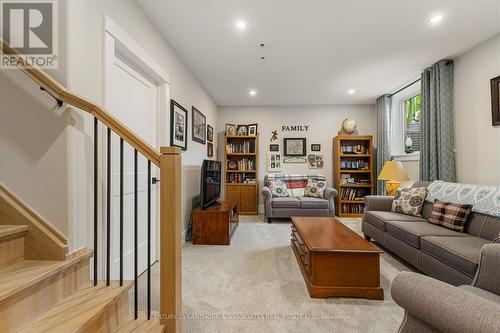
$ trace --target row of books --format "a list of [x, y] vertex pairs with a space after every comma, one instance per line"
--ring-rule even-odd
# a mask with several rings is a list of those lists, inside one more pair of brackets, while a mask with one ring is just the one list
[[[243, 158], [245, 159], [235, 160], [229, 160], [228, 163], [228, 169], [237, 170], [242, 170], [255, 171], [256, 167], [255, 159], [251, 159]], [[236, 168], [233, 166], [236, 165]]]
[[342, 204], [342, 213], [351, 214], [363, 214], [364, 210], [364, 205], [362, 204]]
[[252, 176], [247, 176], [243, 173], [229, 173], [231, 174], [227, 174], [226, 181], [226, 183], [231, 184], [254, 184], [256, 183], [256, 179]]
[[351, 174], [341, 174], [340, 184], [359, 185], [370, 185], [370, 179], [366, 179], [360, 178], [351, 177]]
[[253, 140], [249, 140], [239, 143], [233, 143], [227, 144], [226, 149], [227, 153], [255, 153], [255, 141]]
[[363, 145], [356, 145], [352, 146], [342, 145], [341, 148], [342, 152], [347, 154], [354, 153], [366, 153], [367, 149], [368, 148]]
[[367, 161], [361, 160], [355, 161], [345, 160], [341, 160], [341, 169], [358, 170], [368, 170], [369, 168], [369, 162]]
[[341, 200], [358, 200], [362, 201], [364, 196], [365, 191], [363, 190], [343, 187], [340, 194]]

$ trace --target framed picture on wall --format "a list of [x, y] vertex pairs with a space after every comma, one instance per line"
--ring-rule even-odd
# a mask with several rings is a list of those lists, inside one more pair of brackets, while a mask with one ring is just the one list
[[316, 155], [311, 154], [309, 155], [308, 156], [308, 168], [311, 169], [317, 169], [316, 156]]
[[287, 157], [299, 157], [306, 156], [306, 138], [284, 138], [284, 156]]
[[180, 148], [185, 151], [187, 150], [187, 141], [188, 111], [179, 104], [172, 99], [171, 102], [171, 113], [170, 130], [171, 138], [170, 142], [171, 146], [181, 147]]
[[212, 157], [214, 156], [213, 151], [213, 144], [209, 142], [207, 144], [207, 157]]
[[499, 76], [492, 79], [491, 80], [491, 89], [492, 111], [492, 125], [495, 126], [499, 126], [500, 124], [500, 76]]
[[198, 110], [193, 106], [192, 109], [192, 140], [199, 143], [204, 144], [206, 143], [206, 117]]
[[322, 151], [321, 150], [321, 145], [319, 144], [311, 144], [311, 151], [316, 152]]
[[209, 125], [207, 125], [207, 141], [209, 142], [213, 142], [213, 127]]
[[269, 151], [274, 152], [279, 152], [280, 148], [279, 149], [279, 144], [270, 144], [269, 147]]
[[267, 168], [268, 172], [280, 172], [282, 169], [282, 158], [280, 153], [269, 153], [267, 163], [268, 161]]

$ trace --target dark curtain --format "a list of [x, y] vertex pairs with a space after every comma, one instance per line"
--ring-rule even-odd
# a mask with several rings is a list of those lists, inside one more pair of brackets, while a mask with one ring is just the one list
[[426, 181], [441, 180], [453, 182], [456, 181], [455, 162], [454, 139], [453, 98], [453, 82], [454, 78], [453, 73], [454, 65], [452, 60], [443, 60], [436, 63], [423, 71], [421, 85], [421, 134], [420, 169], [420, 179]]

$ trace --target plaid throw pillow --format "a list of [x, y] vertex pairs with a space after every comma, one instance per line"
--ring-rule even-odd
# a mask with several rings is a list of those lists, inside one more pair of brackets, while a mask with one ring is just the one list
[[278, 180], [274, 181], [269, 181], [268, 185], [271, 191], [272, 195], [273, 198], [282, 197], [288, 197], [290, 196], [286, 185], [283, 181], [284, 180]]
[[427, 194], [427, 189], [424, 187], [418, 187], [416, 188], [403, 188], [399, 190], [393, 201], [392, 210], [394, 212], [412, 216], [421, 217], [421, 212], [424, 201]]
[[304, 195], [305, 197], [324, 198], [324, 193], [326, 186], [326, 182], [324, 181], [317, 181], [309, 180], [307, 185], [305, 189], [305, 193]]
[[472, 205], [464, 204], [460, 204], [444, 202], [436, 199], [433, 205], [430, 219], [429, 220], [430, 223], [440, 225], [446, 228], [460, 232], [464, 232], [465, 226], [472, 209]]

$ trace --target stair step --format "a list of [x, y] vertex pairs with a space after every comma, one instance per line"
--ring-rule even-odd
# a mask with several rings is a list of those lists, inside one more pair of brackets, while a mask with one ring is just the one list
[[86, 260], [92, 256], [92, 251], [88, 250], [80, 255], [65, 261], [50, 261], [28, 260], [23, 261], [4, 267], [0, 268], [0, 302], [10, 297], [31, 287], [44, 280], [48, 279], [81, 261]]
[[2, 316], [0, 323], [0, 332], [10, 332], [32, 321], [39, 315], [45, 312], [64, 298], [82, 289], [90, 286], [90, 267], [89, 260], [93, 252], [85, 249], [66, 261], [43, 261], [27, 260], [19, 262], [0, 268], [0, 312]]
[[4, 238], [7, 238], [14, 235], [20, 234], [24, 235], [28, 229], [28, 227], [24, 225], [0, 225], [0, 240]]
[[24, 237], [27, 231], [28, 227], [24, 225], [0, 225], [0, 267], [16, 262], [24, 260]]
[[20, 329], [19, 333], [33, 333], [80, 332], [78, 333], [89, 332], [95, 333], [102, 332], [110, 332], [117, 327], [124, 319], [128, 312], [128, 292], [133, 283], [126, 280], [121, 288], [117, 282], [113, 281], [110, 286], [106, 286], [104, 282], [100, 282], [96, 287], [92, 286], [79, 291], [61, 301], [47, 312], [38, 317], [29, 325]]
[[147, 320], [145, 313], [139, 313], [139, 317], [136, 321], [132, 314], [128, 316], [120, 326], [113, 331], [113, 333], [163, 333], [165, 329], [165, 326], [160, 324], [160, 321], [155, 319]]

